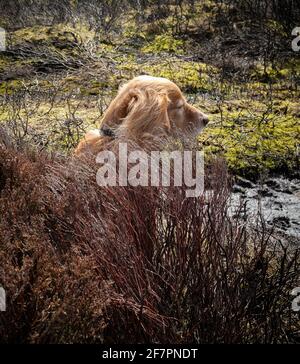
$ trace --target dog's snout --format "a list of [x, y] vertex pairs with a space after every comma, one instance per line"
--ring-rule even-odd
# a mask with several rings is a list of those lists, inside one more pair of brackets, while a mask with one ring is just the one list
[[201, 123], [205, 126], [208, 124], [209, 120], [208, 116], [202, 112], [199, 112], [199, 116]]
[[206, 126], [209, 122], [209, 118], [205, 115], [202, 120], [203, 120], [204, 125]]

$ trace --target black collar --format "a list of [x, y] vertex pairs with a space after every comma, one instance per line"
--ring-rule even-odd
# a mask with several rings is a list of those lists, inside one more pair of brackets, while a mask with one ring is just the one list
[[106, 126], [101, 126], [99, 130], [101, 135], [104, 136], [106, 136], [114, 138], [116, 137], [115, 132], [110, 128]]

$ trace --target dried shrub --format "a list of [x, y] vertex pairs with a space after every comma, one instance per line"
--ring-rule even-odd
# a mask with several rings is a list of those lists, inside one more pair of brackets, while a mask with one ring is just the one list
[[230, 184], [223, 161], [218, 161], [207, 169], [207, 185], [205, 194], [198, 199], [186, 198], [183, 190], [179, 188], [164, 189], [119, 187], [111, 188], [99, 188], [95, 178], [97, 167], [90, 156], [83, 159], [60, 157], [27, 149], [17, 150], [2, 132], [0, 152], [0, 232], [1, 236], [0, 255], [0, 283], [7, 291], [7, 311], [0, 315], [0, 338], [3, 343], [72, 343], [76, 342], [129, 343], [250, 343], [299, 342], [299, 315], [291, 310], [291, 290], [300, 284], [299, 250], [288, 249], [268, 232], [259, 216], [254, 227], [242, 221], [242, 207], [233, 214], [229, 213], [230, 197]]

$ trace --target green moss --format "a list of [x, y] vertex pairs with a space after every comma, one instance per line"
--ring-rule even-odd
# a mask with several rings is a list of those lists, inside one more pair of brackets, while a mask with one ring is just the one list
[[179, 39], [175, 39], [172, 35], [168, 34], [161, 34], [163, 35], [159, 35], [155, 36], [154, 40], [142, 48], [142, 52], [147, 53], [170, 53], [183, 54], [184, 47], [184, 43], [183, 41]]
[[300, 62], [297, 60], [292, 60], [284, 64], [278, 63], [275, 67], [270, 65], [265, 66], [265, 67], [261, 64], [257, 64], [254, 68], [251, 74], [251, 80], [260, 82], [265, 83], [273, 82], [271, 83], [279, 82], [282, 80], [286, 80], [293, 76], [300, 76]]
[[278, 21], [269, 19], [267, 23], [267, 27], [275, 33], [282, 36], [282, 37], [286, 37], [287, 35], [286, 31], [281, 23], [279, 22]]
[[270, 114], [267, 120], [260, 124], [261, 120], [261, 115], [251, 116], [248, 113], [248, 118], [244, 118], [240, 115], [238, 120], [235, 119], [233, 113], [222, 125], [218, 123], [209, 127], [200, 135], [199, 140], [204, 144], [204, 148], [208, 155], [215, 154], [221, 154], [226, 158], [229, 168], [236, 173], [254, 176], [260, 173], [268, 171], [281, 171], [290, 172], [298, 168], [300, 162], [298, 152], [299, 147], [300, 129], [299, 119], [291, 117], [286, 117]]
[[122, 36], [124, 40], [125, 43], [135, 48], [140, 48], [140, 46], [144, 44], [147, 40], [147, 34], [141, 29], [137, 29], [137, 28], [136, 24], [134, 24], [130, 23], [125, 26], [125, 29]]
[[112, 44], [108, 44], [103, 42], [100, 42], [98, 45], [98, 54], [109, 54], [116, 53], [116, 46]]
[[83, 23], [79, 22], [74, 26], [67, 24], [57, 24], [50, 26], [40, 26], [26, 27], [18, 30], [12, 33], [12, 44], [19, 44], [24, 42], [45, 43], [54, 43], [59, 41], [64, 42], [68, 41], [73, 42], [76, 38], [83, 42], [86, 42], [93, 39], [95, 36], [95, 32], [89, 29], [89, 27]]
[[12, 94], [18, 90], [22, 87], [22, 81], [20, 80], [12, 80], [8, 81], [5, 81], [0, 83], [0, 95], [8, 94]]
[[2, 72], [8, 69], [11, 65], [10, 59], [7, 57], [1, 55], [1, 52], [0, 55], [0, 72]]
[[279, 70], [274, 69], [270, 66], [264, 67], [264, 66], [260, 64], [256, 66], [252, 74], [251, 73], [251, 78], [252, 80], [256, 80], [265, 83], [269, 83], [267, 82], [273, 81], [273, 82], [283, 77]]
[[164, 77], [170, 79], [187, 92], [193, 92], [202, 91], [206, 92], [212, 90], [213, 86], [211, 79], [211, 74], [214, 74], [218, 71], [214, 68], [202, 63], [170, 60], [170, 61], [163, 62], [155, 65], [148, 65], [144, 67], [144, 71], [149, 74], [155, 76], [160, 77]]

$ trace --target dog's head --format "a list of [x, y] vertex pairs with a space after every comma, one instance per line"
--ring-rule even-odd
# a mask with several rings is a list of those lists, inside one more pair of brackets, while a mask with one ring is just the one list
[[138, 139], [146, 135], [159, 135], [163, 133], [172, 134], [196, 134], [200, 132], [208, 122], [208, 117], [199, 110], [187, 102], [178, 86], [166, 79], [148, 76], [140, 76], [135, 78], [126, 84], [120, 89], [116, 98], [112, 101], [103, 118], [101, 124], [101, 129], [106, 136], [117, 131], [124, 131], [129, 137]]

